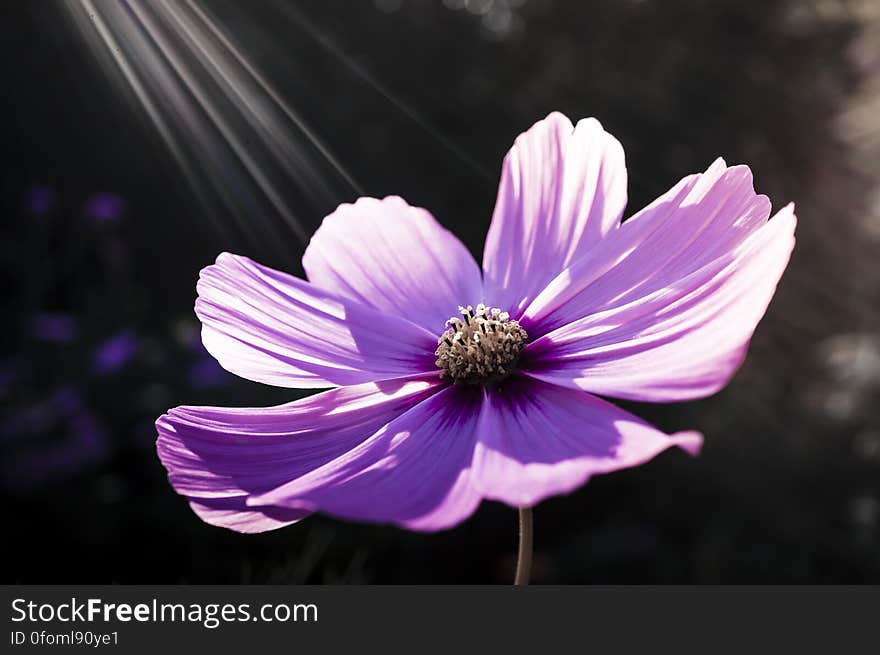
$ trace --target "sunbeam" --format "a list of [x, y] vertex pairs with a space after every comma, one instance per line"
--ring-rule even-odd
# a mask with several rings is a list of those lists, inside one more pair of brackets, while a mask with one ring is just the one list
[[211, 14], [195, 0], [147, 3], [140, 0], [105, 2], [98, 0], [65, 0], [74, 22], [105, 68], [135, 101], [169, 150], [216, 227], [224, 233], [242, 236], [255, 247], [281, 249], [291, 240], [304, 244], [315, 221], [339, 202], [363, 193], [361, 187], [289, 102], [278, 93]]
[[284, 15], [310, 36], [327, 52], [337, 59], [349, 70], [398, 110], [415, 123], [472, 170], [487, 180], [494, 180], [494, 174], [468, 154], [464, 149], [445, 135], [416, 110], [391, 91], [359, 63], [345, 53], [341, 47], [327, 34], [311, 21], [291, 3], [279, 3], [278, 7]]

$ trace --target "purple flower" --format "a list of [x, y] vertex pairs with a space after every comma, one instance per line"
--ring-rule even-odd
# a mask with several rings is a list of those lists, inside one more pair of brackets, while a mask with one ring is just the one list
[[70, 315], [62, 313], [42, 313], [32, 317], [30, 321], [30, 332], [33, 337], [41, 341], [60, 342], [68, 342], [74, 340], [78, 333], [78, 328], [76, 319]]
[[24, 203], [26, 208], [32, 213], [36, 215], [43, 215], [51, 211], [54, 207], [56, 203], [57, 197], [54, 189], [46, 186], [34, 186], [25, 194]]
[[84, 209], [85, 214], [90, 218], [98, 222], [109, 222], [118, 220], [125, 211], [125, 200], [116, 194], [105, 192], [101, 192], [93, 195], [87, 199]]
[[128, 364], [137, 352], [139, 347], [138, 340], [136, 336], [126, 329], [106, 340], [95, 349], [92, 359], [92, 370], [101, 375], [107, 375], [118, 371]]
[[703, 438], [693, 431], [667, 435], [593, 394], [643, 401], [680, 401], [708, 396], [725, 386], [743, 359], [751, 336], [769, 302], [794, 246], [795, 215], [790, 204], [770, 219], [769, 199], [754, 192], [750, 168], [716, 161], [703, 173], [689, 176], [622, 224], [626, 198], [626, 173], [622, 146], [592, 118], [573, 124], [556, 112], [519, 137], [504, 162], [497, 202], [485, 245], [482, 272], [466, 248], [425, 210], [409, 206], [399, 197], [360, 200], [339, 207], [315, 233], [303, 258], [308, 282], [226, 252], [201, 272], [196, 307], [206, 348], [227, 370], [254, 381], [291, 388], [333, 387], [305, 399], [271, 408], [177, 407], [158, 419], [158, 452], [173, 486], [205, 521], [246, 533], [283, 527], [313, 512], [428, 531], [450, 527], [467, 518], [484, 498], [522, 507], [576, 489], [594, 475], [641, 464], [674, 444], [696, 454]]
[[99, 419], [84, 404], [80, 393], [72, 386], [66, 385], [58, 388], [41, 401], [10, 411], [0, 422], [0, 436], [11, 446], [0, 460], [0, 486], [21, 490], [32, 489], [78, 471], [102, 458], [107, 451], [107, 434]]

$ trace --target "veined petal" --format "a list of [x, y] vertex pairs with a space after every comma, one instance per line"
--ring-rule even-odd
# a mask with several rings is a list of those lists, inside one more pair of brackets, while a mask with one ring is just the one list
[[766, 310], [793, 249], [796, 218], [790, 204], [728, 251], [709, 261], [676, 281], [666, 280], [644, 284], [645, 294], [616, 302], [610, 306], [555, 330], [530, 343], [523, 367], [529, 376], [613, 397], [647, 401], [677, 401], [704, 397], [721, 389], [739, 367], [756, 326]]
[[245, 257], [222, 253], [214, 264], [202, 270], [197, 289], [196, 313], [203, 324], [202, 336], [205, 347], [227, 370], [250, 380], [283, 387], [312, 388], [354, 384], [403, 377], [435, 370], [433, 352], [436, 347], [436, 336], [407, 320], [396, 317], [392, 320], [378, 311], [352, 300], [344, 299], [295, 277], [260, 265]]
[[687, 176], [669, 191], [625, 222], [553, 280], [525, 310], [521, 322], [530, 334], [537, 336], [597, 312], [621, 305], [675, 283], [709, 262], [734, 249], [756, 230], [765, 225], [770, 214], [770, 203], [766, 196], [755, 194], [750, 169], [746, 166], [727, 167], [723, 160], [719, 159], [702, 174]]
[[485, 295], [489, 304], [505, 308], [516, 318], [545, 286], [572, 262], [591, 250], [604, 236], [618, 226], [626, 204], [627, 179], [623, 149], [616, 139], [604, 131], [600, 123], [592, 118], [579, 121], [575, 128], [563, 114], [553, 113], [519, 136], [504, 161], [496, 204], [486, 242], [483, 260]]
[[456, 313], [459, 305], [476, 304], [481, 301], [481, 278], [478, 266], [465, 246], [450, 232], [444, 228], [424, 209], [410, 206], [401, 198], [392, 196], [384, 199], [360, 198], [353, 204], [344, 204], [326, 218], [313, 236], [303, 258], [303, 267], [312, 283], [341, 297], [352, 299], [388, 315], [405, 317], [436, 335], [443, 331], [445, 320]]
[[609, 472], [642, 464], [671, 446], [679, 446], [693, 454], [698, 452], [702, 443], [702, 436], [694, 431], [667, 435], [638, 418], [588, 393], [528, 379], [517, 379], [505, 384], [501, 390], [487, 390], [479, 425], [479, 435], [473, 467], [474, 482], [484, 497], [522, 507], [531, 506], [550, 496], [568, 493], [585, 483], [592, 475]]
[[245, 532], [261, 531], [287, 524], [309, 513], [301, 508], [286, 506], [282, 503], [247, 503], [254, 495], [266, 493], [321, 467], [353, 449], [395, 418], [442, 388], [443, 384], [435, 380], [395, 380], [334, 389], [280, 406], [261, 408], [178, 407], [157, 419], [157, 451], [175, 490], [189, 499], [194, 510], [207, 522]]
[[450, 386], [394, 419], [357, 447], [288, 484], [250, 499], [249, 504], [275, 504], [322, 512], [347, 519], [394, 523], [414, 530], [431, 531], [451, 527], [468, 517], [479, 504], [480, 496], [471, 483], [471, 471], [481, 397], [474, 387]]
[[258, 533], [277, 529], [289, 525], [309, 516], [311, 512], [301, 510], [275, 507], [249, 508], [246, 504], [246, 495], [232, 498], [190, 499], [189, 503], [191, 508], [198, 517], [208, 524], [244, 533]]

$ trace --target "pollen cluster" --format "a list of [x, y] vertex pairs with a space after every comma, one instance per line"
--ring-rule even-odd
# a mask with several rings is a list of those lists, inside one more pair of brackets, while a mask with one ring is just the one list
[[516, 320], [511, 320], [508, 313], [496, 308], [489, 308], [479, 303], [475, 309], [471, 306], [459, 307], [460, 317], [456, 316], [446, 321], [448, 328], [438, 339], [436, 366], [441, 369], [440, 376], [450, 378], [455, 382], [477, 384], [500, 380], [508, 376], [513, 370], [521, 354], [528, 335]]

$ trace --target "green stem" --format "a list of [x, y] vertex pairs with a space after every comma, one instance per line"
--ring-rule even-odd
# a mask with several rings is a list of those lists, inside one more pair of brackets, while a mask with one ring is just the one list
[[531, 508], [526, 507], [519, 509], [519, 543], [517, 563], [514, 585], [519, 586], [523, 586], [528, 585], [531, 571], [533, 551], [533, 517]]

